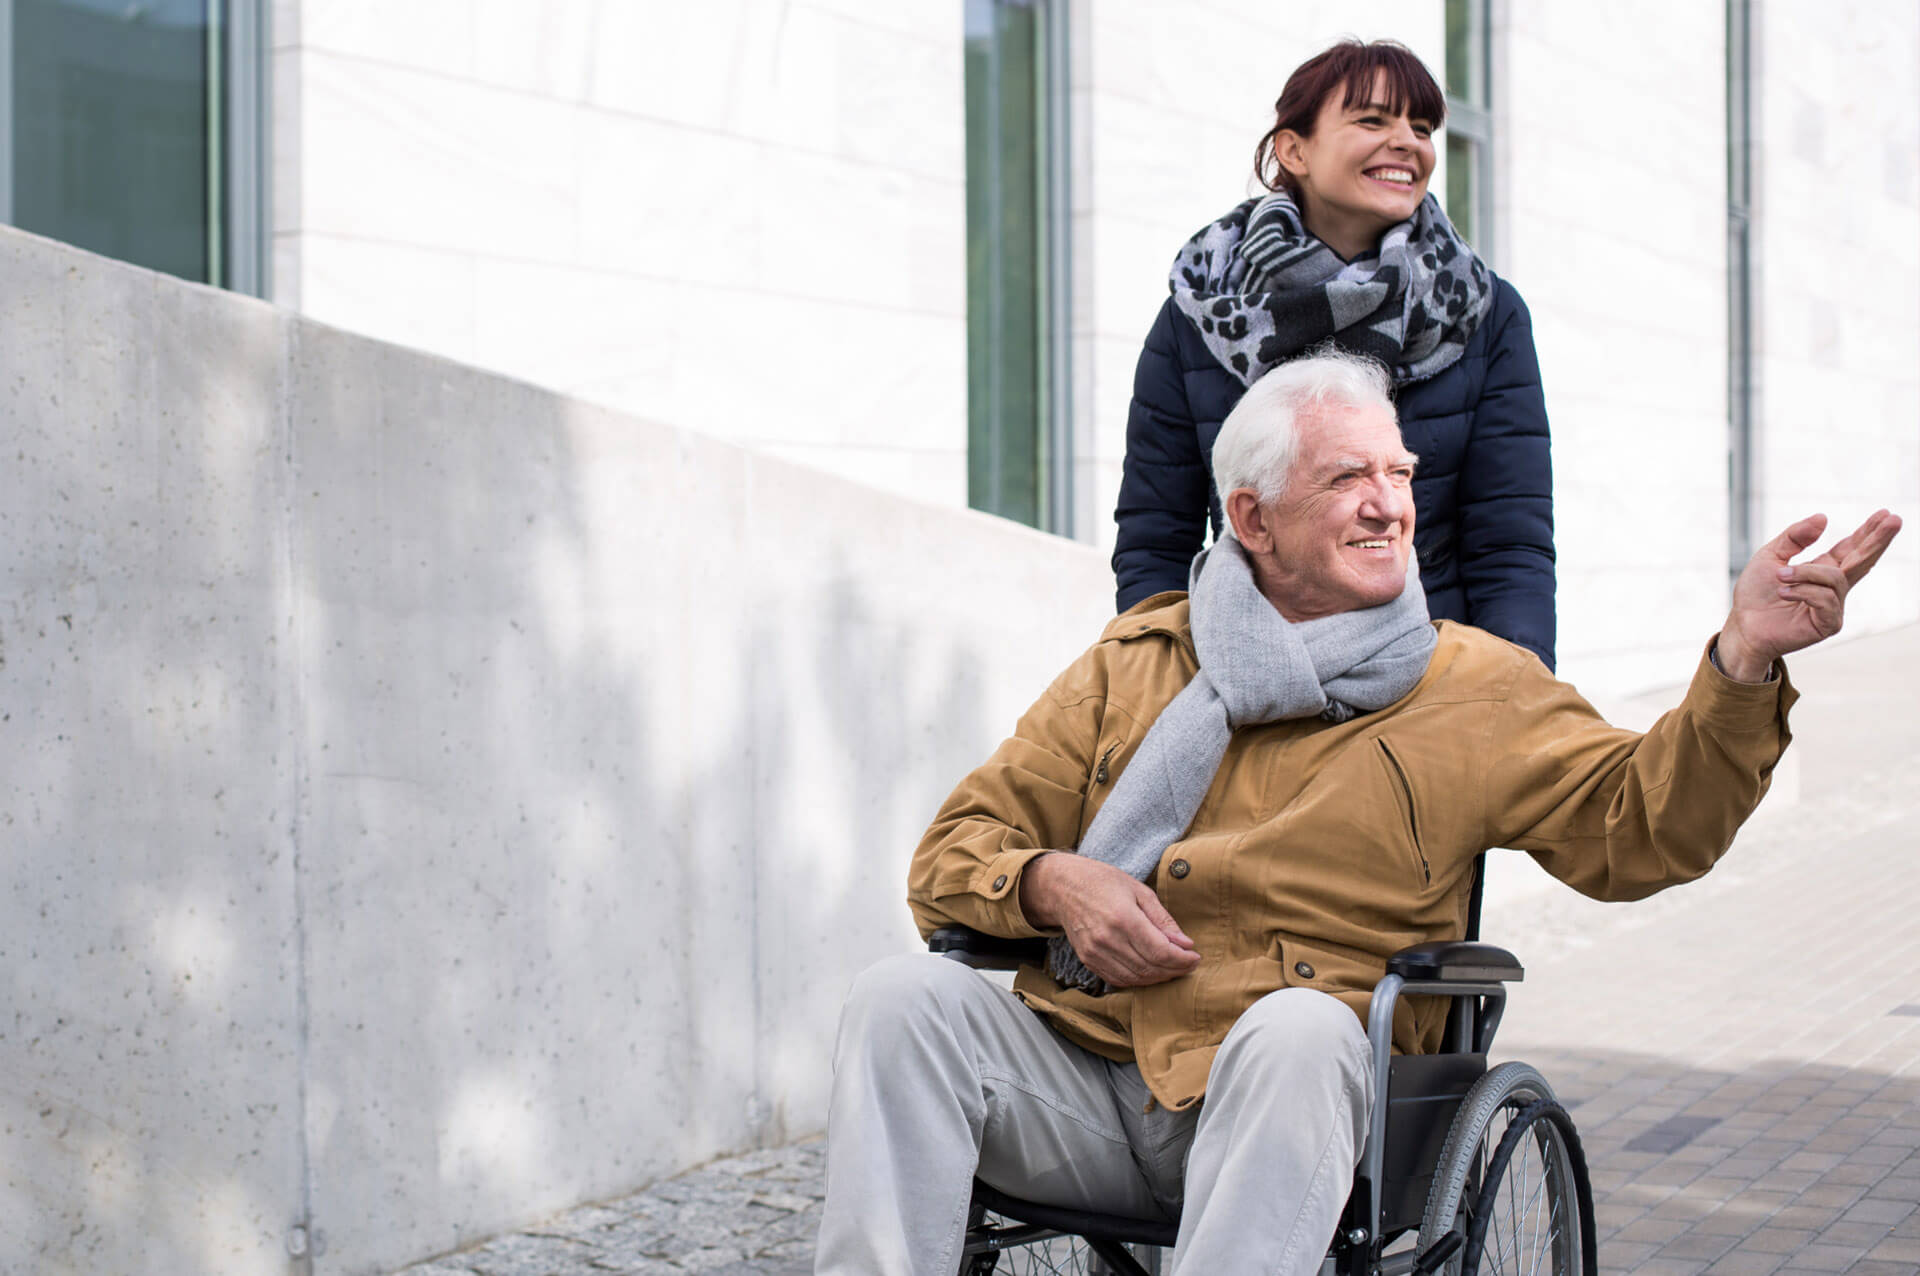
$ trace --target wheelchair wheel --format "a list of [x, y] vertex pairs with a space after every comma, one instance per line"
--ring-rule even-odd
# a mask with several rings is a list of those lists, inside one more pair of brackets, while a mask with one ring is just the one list
[[[1100, 1256], [1084, 1238], [1023, 1224], [986, 1211], [970, 1219], [958, 1276], [1114, 1276], [1118, 1269]], [[1136, 1262], [1152, 1276], [1161, 1272], [1162, 1251], [1155, 1246], [1126, 1246]]]
[[1593, 1213], [1584, 1160], [1570, 1121], [1541, 1074], [1522, 1062], [1495, 1066], [1468, 1092], [1449, 1132], [1435, 1170], [1416, 1252], [1445, 1258], [1419, 1267], [1453, 1276], [1495, 1273], [1531, 1276], [1595, 1276]]

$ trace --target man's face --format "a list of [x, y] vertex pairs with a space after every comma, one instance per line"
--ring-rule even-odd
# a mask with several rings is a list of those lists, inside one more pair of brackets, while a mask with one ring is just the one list
[[1263, 586], [1287, 618], [1298, 621], [1385, 604], [1400, 596], [1405, 584], [1415, 519], [1410, 486], [1416, 458], [1405, 449], [1392, 411], [1380, 405], [1360, 407], [1332, 403], [1299, 421], [1295, 464], [1287, 488], [1273, 508], [1273, 546], [1262, 565]]

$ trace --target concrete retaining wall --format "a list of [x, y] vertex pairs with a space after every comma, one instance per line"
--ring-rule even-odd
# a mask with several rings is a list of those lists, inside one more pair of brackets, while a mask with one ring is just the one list
[[852, 970], [913, 940], [901, 899], [904, 861], [936, 803], [1110, 614], [1109, 578], [1097, 552], [976, 514], [926, 506], [0, 229], [0, 816], [10, 869], [0, 939], [9, 992], [0, 1035], [0, 1270], [286, 1272], [377, 1271], [733, 1150], [818, 1129], [836, 1007]]

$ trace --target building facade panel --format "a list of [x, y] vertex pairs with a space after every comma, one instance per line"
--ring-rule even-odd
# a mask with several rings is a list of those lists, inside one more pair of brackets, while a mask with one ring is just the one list
[[956, 467], [927, 488], [964, 499], [966, 421], [964, 176], [959, 12], [943, 24], [858, 2], [782, 5], [756, 0], [690, 7], [594, 3], [430, 5], [387, 23], [378, 7], [345, 0], [283, 2], [275, 107], [286, 112], [276, 174], [276, 294], [315, 318], [532, 378], [651, 417], [666, 413], [721, 436], [794, 445], [830, 470], [847, 447], [847, 472], [873, 473], [875, 450], [911, 453], [913, 474]]
[[1561, 670], [1596, 691], [1622, 691], [1677, 680], [1725, 611], [1727, 545], [1726, 178], [1724, 140], [1724, 34], [1717, 9], [1642, 4], [1508, 7], [1496, 32], [1496, 114], [1504, 145], [1500, 261], [1529, 301], [1554, 437]]
[[[1761, 265], [1756, 293], [1756, 522], [1765, 535], [1807, 513], [1825, 511], [1838, 531], [1849, 529], [1878, 505], [1920, 513], [1920, 233], [1920, 15], [1909, 6], [1851, 5], [1828, 9], [1765, 3], [1755, 7], [1757, 240]], [[1865, 627], [1897, 623], [1920, 614], [1920, 543], [1909, 533], [1893, 546], [1873, 582], [1850, 606]]]

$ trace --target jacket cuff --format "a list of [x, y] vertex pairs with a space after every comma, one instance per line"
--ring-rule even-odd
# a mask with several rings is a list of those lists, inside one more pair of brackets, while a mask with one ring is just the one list
[[1769, 671], [1769, 679], [1761, 683], [1747, 683], [1732, 678], [1719, 669], [1712, 656], [1718, 636], [1717, 632], [1706, 644], [1688, 691], [1687, 704], [1697, 717], [1722, 729], [1739, 732], [1764, 730], [1784, 723], [1785, 713], [1799, 697], [1788, 676], [1784, 660], [1776, 659]]
[[1020, 885], [1025, 868], [1035, 859], [1052, 848], [1025, 848], [1002, 852], [988, 860], [975, 871], [968, 885], [970, 891], [983, 899], [1004, 926], [1002, 933], [1014, 938], [1045, 937], [1057, 932], [1042, 930], [1034, 926], [1025, 915], [1020, 903]]

